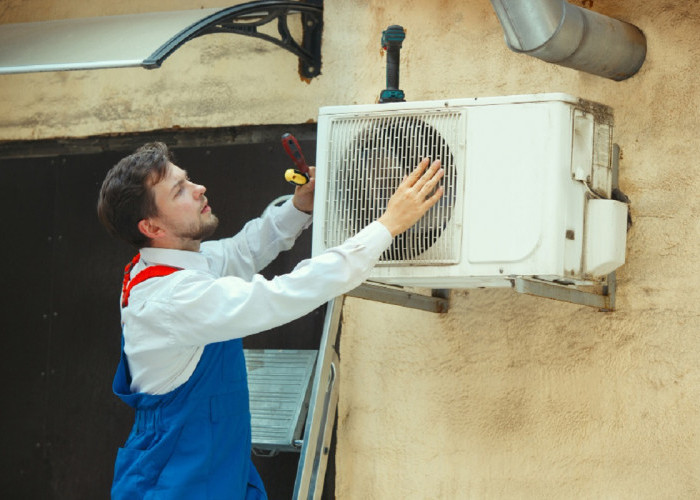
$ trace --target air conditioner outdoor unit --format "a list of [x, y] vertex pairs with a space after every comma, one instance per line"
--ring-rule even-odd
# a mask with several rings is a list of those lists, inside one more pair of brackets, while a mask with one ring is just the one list
[[516, 277], [535, 277], [542, 280], [579, 285], [595, 284], [624, 263], [628, 205], [611, 199], [613, 184], [612, 157], [613, 115], [609, 107], [563, 94], [533, 95], [325, 107], [318, 114], [316, 189], [313, 231], [313, 254], [339, 244], [379, 217], [402, 178], [425, 157], [441, 160], [445, 173], [443, 181], [444, 196], [413, 228], [395, 239], [391, 247], [382, 256], [370, 279], [381, 283], [436, 288], [458, 288], [511, 286]]

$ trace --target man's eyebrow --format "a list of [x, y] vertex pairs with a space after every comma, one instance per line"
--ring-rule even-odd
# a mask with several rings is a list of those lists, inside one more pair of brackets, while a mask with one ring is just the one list
[[178, 179], [170, 190], [171, 192], [178, 188], [189, 178], [188, 175], [187, 171], [183, 170], [182, 176]]

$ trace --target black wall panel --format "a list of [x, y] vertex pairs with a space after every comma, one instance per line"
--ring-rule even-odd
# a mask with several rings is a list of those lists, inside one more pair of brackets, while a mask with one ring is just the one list
[[21, 161], [0, 162], [0, 186], [4, 194], [0, 198], [2, 237], [1, 251], [2, 261], [2, 313], [0, 317], [0, 330], [2, 334], [2, 348], [0, 352], [0, 373], [3, 382], [2, 427], [0, 434], [0, 470], [4, 477], [0, 484], [0, 498], [17, 498], [8, 495], [15, 491], [23, 491], [28, 497], [43, 498], [48, 494], [50, 474], [49, 449], [46, 445], [48, 367], [51, 333], [52, 287], [51, 260], [53, 241], [53, 201], [55, 189], [54, 168], [50, 159], [28, 163]]
[[[96, 218], [95, 207], [99, 188], [108, 168], [140, 143], [136, 137], [130, 150], [20, 159], [0, 159], [0, 184], [5, 192], [0, 201], [3, 216], [2, 275], [3, 293], [1, 321], [3, 337], [0, 368], [5, 384], [3, 408], [1, 413], [0, 498], [78, 499], [108, 498], [115, 454], [129, 432], [134, 413], [111, 393], [111, 382], [119, 355], [120, 336], [118, 300], [123, 268], [136, 251], [108, 236]], [[207, 196], [221, 223], [214, 238], [235, 234], [247, 220], [260, 214], [270, 201], [283, 194], [291, 193], [293, 188], [283, 180], [283, 171], [292, 165], [282, 150], [278, 137], [262, 134], [262, 139], [252, 144], [175, 148], [176, 163], [187, 170], [194, 181], [207, 186]], [[248, 348], [317, 348], [323, 322], [323, 307], [288, 325], [245, 339]], [[290, 499], [299, 455], [287, 453], [268, 459], [254, 459], [264, 479], [271, 499]], [[286, 272], [310, 254], [310, 231], [305, 232], [293, 250], [284, 253], [262, 273], [268, 276]], [[315, 160], [315, 141], [306, 139], [300, 142], [309, 163]], [[331, 461], [326, 490], [332, 492], [333, 474]]]
[[75, 494], [75, 498], [99, 498], [108, 496], [116, 450], [114, 446], [130, 427], [132, 411], [111, 394], [111, 380], [119, 358], [120, 340], [118, 297], [124, 261], [134, 253], [127, 246], [113, 240], [100, 225], [95, 210], [98, 190], [108, 169], [122, 155], [120, 154], [78, 155], [61, 158], [57, 165], [55, 207], [55, 239], [52, 266], [55, 288], [48, 391], [48, 413], [47, 439], [51, 446], [52, 492], [58, 497]]

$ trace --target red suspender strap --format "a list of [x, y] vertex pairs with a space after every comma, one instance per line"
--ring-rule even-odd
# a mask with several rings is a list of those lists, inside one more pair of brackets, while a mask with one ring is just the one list
[[133, 267], [140, 259], [140, 254], [137, 254], [125, 268], [122, 292], [122, 307], [127, 307], [130, 293], [132, 288], [145, 280], [155, 277], [161, 277], [169, 275], [182, 269], [180, 268], [162, 265], [149, 266], [140, 272], [132, 279], [130, 279], [130, 274]]

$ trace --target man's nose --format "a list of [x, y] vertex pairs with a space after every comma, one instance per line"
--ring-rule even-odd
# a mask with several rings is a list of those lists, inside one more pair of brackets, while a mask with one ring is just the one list
[[202, 196], [206, 191], [206, 187], [202, 185], [196, 184], [195, 183], [194, 194], [195, 192], [195, 197], [198, 198]]

